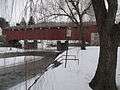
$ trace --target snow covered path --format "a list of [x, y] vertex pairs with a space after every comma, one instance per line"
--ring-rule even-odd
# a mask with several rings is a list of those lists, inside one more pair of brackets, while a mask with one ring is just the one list
[[[13, 64], [16, 65], [19, 63], [19, 64], [24, 62], [24, 60], [25, 56], [20, 56], [18, 57], [14, 57], [4, 58], [0, 58], [0, 69], [5, 67], [9, 67], [13, 65]], [[25, 50], [16, 48], [8, 47], [0, 47], [0, 53], [4, 53], [13, 52], [23, 52]]]
[[25, 50], [16, 48], [10, 47], [0, 47], [0, 53], [13, 52], [23, 52]]
[[43, 58], [44, 57], [38, 56], [17, 56], [19, 57], [14, 57], [4, 58], [0, 58], [0, 70], [2, 68], [14, 66], [21, 64], [25, 64], [25, 60], [26, 61], [28, 62], [26, 63], [39, 60]]
[[[52, 69], [52, 68], [50, 69], [46, 72], [44, 74], [31, 89], [32, 90], [93, 90], [89, 87], [88, 83], [90, 82], [94, 75], [97, 67], [99, 52], [99, 47], [88, 47], [87, 50], [83, 51], [82, 51], [78, 48], [76, 48], [69, 50], [69, 55], [76, 55], [77, 58], [79, 58], [79, 66], [77, 61], [68, 61], [67, 64], [67, 68], [63, 68], [65, 67], [64, 63], [65, 64], [63, 60], [62, 62], [63, 64], [56, 68]], [[116, 79], [118, 87], [120, 86], [120, 75], [119, 77], [120, 71], [120, 49], [119, 47], [118, 53], [118, 57], [117, 70], [117, 76], [116, 74], [117, 81]], [[9, 89], [10, 90], [25, 90], [26, 86], [24, 81], [23, 83], [17, 85]], [[32, 84], [37, 77], [35, 78], [33, 78], [27, 81], [27, 88]], [[65, 51], [64, 53], [61, 55], [65, 55]], [[70, 58], [74, 58], [72, 57], [67, 57]], [[60, 57], [59, 55], [58, 58]]]
[[14, 66], [14, 65], [23, 64], [26, 62], [24, 61], [31, 62], [32, 61], [39, 60], [43, 57], [49, 57], [47, 56], [51, 57], [55, 57], [60, 53], [52, 50], [27, 50], [15, 48], [9, 47], [0, 47], [0, 68]]

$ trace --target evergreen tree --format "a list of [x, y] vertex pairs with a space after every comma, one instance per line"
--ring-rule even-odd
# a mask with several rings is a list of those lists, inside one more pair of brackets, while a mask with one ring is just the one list
[[3, 28], [10, 26], [9, 24], [4, 18], [0, 17], [0, 27]]
[[26, 26], [26, 22], [24, 18], [25, 17], [23, 17], [20, 23], [20, 26]]
[[35, 23], [33, 15], [32, 17], [31, 15], [28, 23], [28, 25], [34, 25]]

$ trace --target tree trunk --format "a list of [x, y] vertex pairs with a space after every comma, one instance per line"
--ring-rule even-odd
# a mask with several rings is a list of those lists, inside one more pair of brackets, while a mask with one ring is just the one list
[[117, 51], [118, 45], [116, 41], [116, 35], [113, 33], [111, 33], [111, 34], [107, 32], [104, 30], [103, 32], [99, 33], [100, 35], [100, 52], [98, 67], [96, 71], [96, 73], [94, 77], [90, 83], [89, 82], [90, 87], [94, 90], [117, 90], [116, 85], [116, 72], [117, 56]]
[[[95, 14], [97, 25], [98, 31], [100, 38], [100, 48], [99, 61], [96, 73], [94, 77], [90, 83], [90, 87], [94, 90], [117, 90], [116, 83], [116, 71], [117, 57], [118, 41], [118, 36], [116, 30], [113, 29], [113, 25], [115, 24], [115, 20], [118, 6], [118, 0], [91, 0], [92, 2], [93, 7]], [[108, 7], [109, 5], [108, 9], [106, 8], [105, 1], [107, 1]]]
[[84, 37], [84, 34], [81, 34], [81, 50], [86, 50], [86, 45]]
[[81, 44], [80, 42], [81, 50], [86, 50], [86, 45], [84, 35], [84, 31], [82, 23], [82, 21], [78, 28], [80, 31], [80, 38]]

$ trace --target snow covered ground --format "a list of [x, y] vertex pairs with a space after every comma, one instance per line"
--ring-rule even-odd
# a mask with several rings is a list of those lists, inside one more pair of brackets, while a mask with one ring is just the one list
[[44, 57], [38, 56], [19, 56], [17, 57], [4, 58], [0, 58], [0, 69], [3, 68], [13, 66], [20, 64], [24, 64], [26, 60], [28, 62], [34, 61], [37, 60], [35, 61], [42, 59]]
[[23, 52], [25, 50], [16, 48], [8, 47], [0, 47], [0, 53], [11, 52]]
[[[79, 64], [78, 61], [68, 61], [67, 64], [67, 68], [65, 68], [65, 66], [64, 59], [59, 67], [52, 69], [54, 68], [51, 68], [46, 72], [41, 77], [33, 86], [30, 90], [93, 90], [89, 87], [88, 83], [90, 82], [94, 75], [96, 70], [98, 61], [99, 53], [99, 47], [87, 47], [87, 50], [81, 51], [80, 48], [78, 48], [70, 49], [68, 53], [70, 55], [75, 55], [79, 60]], [[26, 86], [28, 88], [35, 80], [39, 75], [27, 81], [19, 84], [9, 89], [10, 90], [26, 90]], [[118, 79], [116, 81], [118, 86], [120, 86], [120, 75], [119, 77], [120, 71], [120, 49], [119, 47], [118, 54], [117, 72], [116, 78]], [[65, 55], [65, 51], [64, 53], [57, 57], [56, 59], [60, 57], [61, 55]], [[69, 57], [67, 57], [71, 59], [74, 58], [73, 56]], [[60, 60], [64, 58], [63, 56], [62, 58], [58, 60]]]
[[[23, 64], [26, 60], [30, 62], [31, 61], [35, 60], [34, 59], [38, 60], [39, 58], [39, 60], [44, 57], [38, 56], [17, 56], [19, 57], [14, 57], [4, 58], [0, 58], [0, 69], [6, 67], [15, 66], [13, 65]], [[15, 48], [9, 47], [0, 47], [0, 53], [4, 53], [13, 52], [23, 52], [26, 50], [22, 49]]]
[[[15, 65], [19, 63], [24, 62], [24, 57], [26, 56], [19, 56], [21, 57], [16, 57], [4, 58], [0, 58], [0, 68], [8, 67], [14, 64]], [[24, 51], [24, 50], [16, 48], [8, 47], [0, 47], [0, 53], [4, 53], [13, 52], [19, 52], [17, 51], [21, 52]]]

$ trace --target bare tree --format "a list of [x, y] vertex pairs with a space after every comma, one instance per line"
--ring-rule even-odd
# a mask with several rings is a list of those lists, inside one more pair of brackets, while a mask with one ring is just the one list
[[[84, 34], [83, 23], [83, 16], [88, 13], [86, 12], [90, 9], [91, 5], [91, 1], [87, 0], [51, 0], [47, 1], [47, 6], [43, 5], [44, 7], [44, 8], [40, 6], [41, 9], [38, 11], [41, 12], [44, 10], [46, 11], [43, 16], [42, 18], [40, 17], [41, 18], [39, 19], [48, 18], [54, 19], [52, 18], [58, 18], [63, 17], [62, 19], [64, 20], [69, 19], [69, 22], [73, 22], [78, 28], [80, 31], [80, 35], [81, 39], [80, 37], [81, 43], [81, 49], [84, 50], [86, 49], [85, 46]], [[41, 14], [42, 16], [42, 13]], [[66, 17], [68, 18], [65, 18]], [[59, 20], [58, 21], [59, 23]]]
[[87, 9], [88, 11], [91, 5], [90, 1], [85, 8], [85, 4], [83, 8], [83, 0], [65, 0], [65, 2], [69, 12], [68, 12], [63, 8], [60, 6], [60, 9], [64, 12], [67, 17], [69, 17], [70, 20], [77, 25], [79, 30], [80, 30], [80, 35], [81, 39], [80, 37], [81, 41], [81, 49], [84, 50], [86, 49], [85, 46], [84, 34], [83, 23], [83, 16], [87, 13]]
[[[118, 0], [92, 0], [92, 4], [94, 9], [97, 25], [98, 29], [97, 28], [100, 38], [100, 49], [99, 60], [98, 67], [96, 73], [94, 77], [90, 83], [90, 87], [94, 90], [117, 90], [116, 83], [116, 72], [117, 56], [117, 52], [119, 41], [120, 30], [119, 25], [115, 24], [115, 20], [118, 6]], [[108, 7], [106, 9], [106, 5], [107, 3]], [[107, 2], [106, 4], [104, 3]]]

